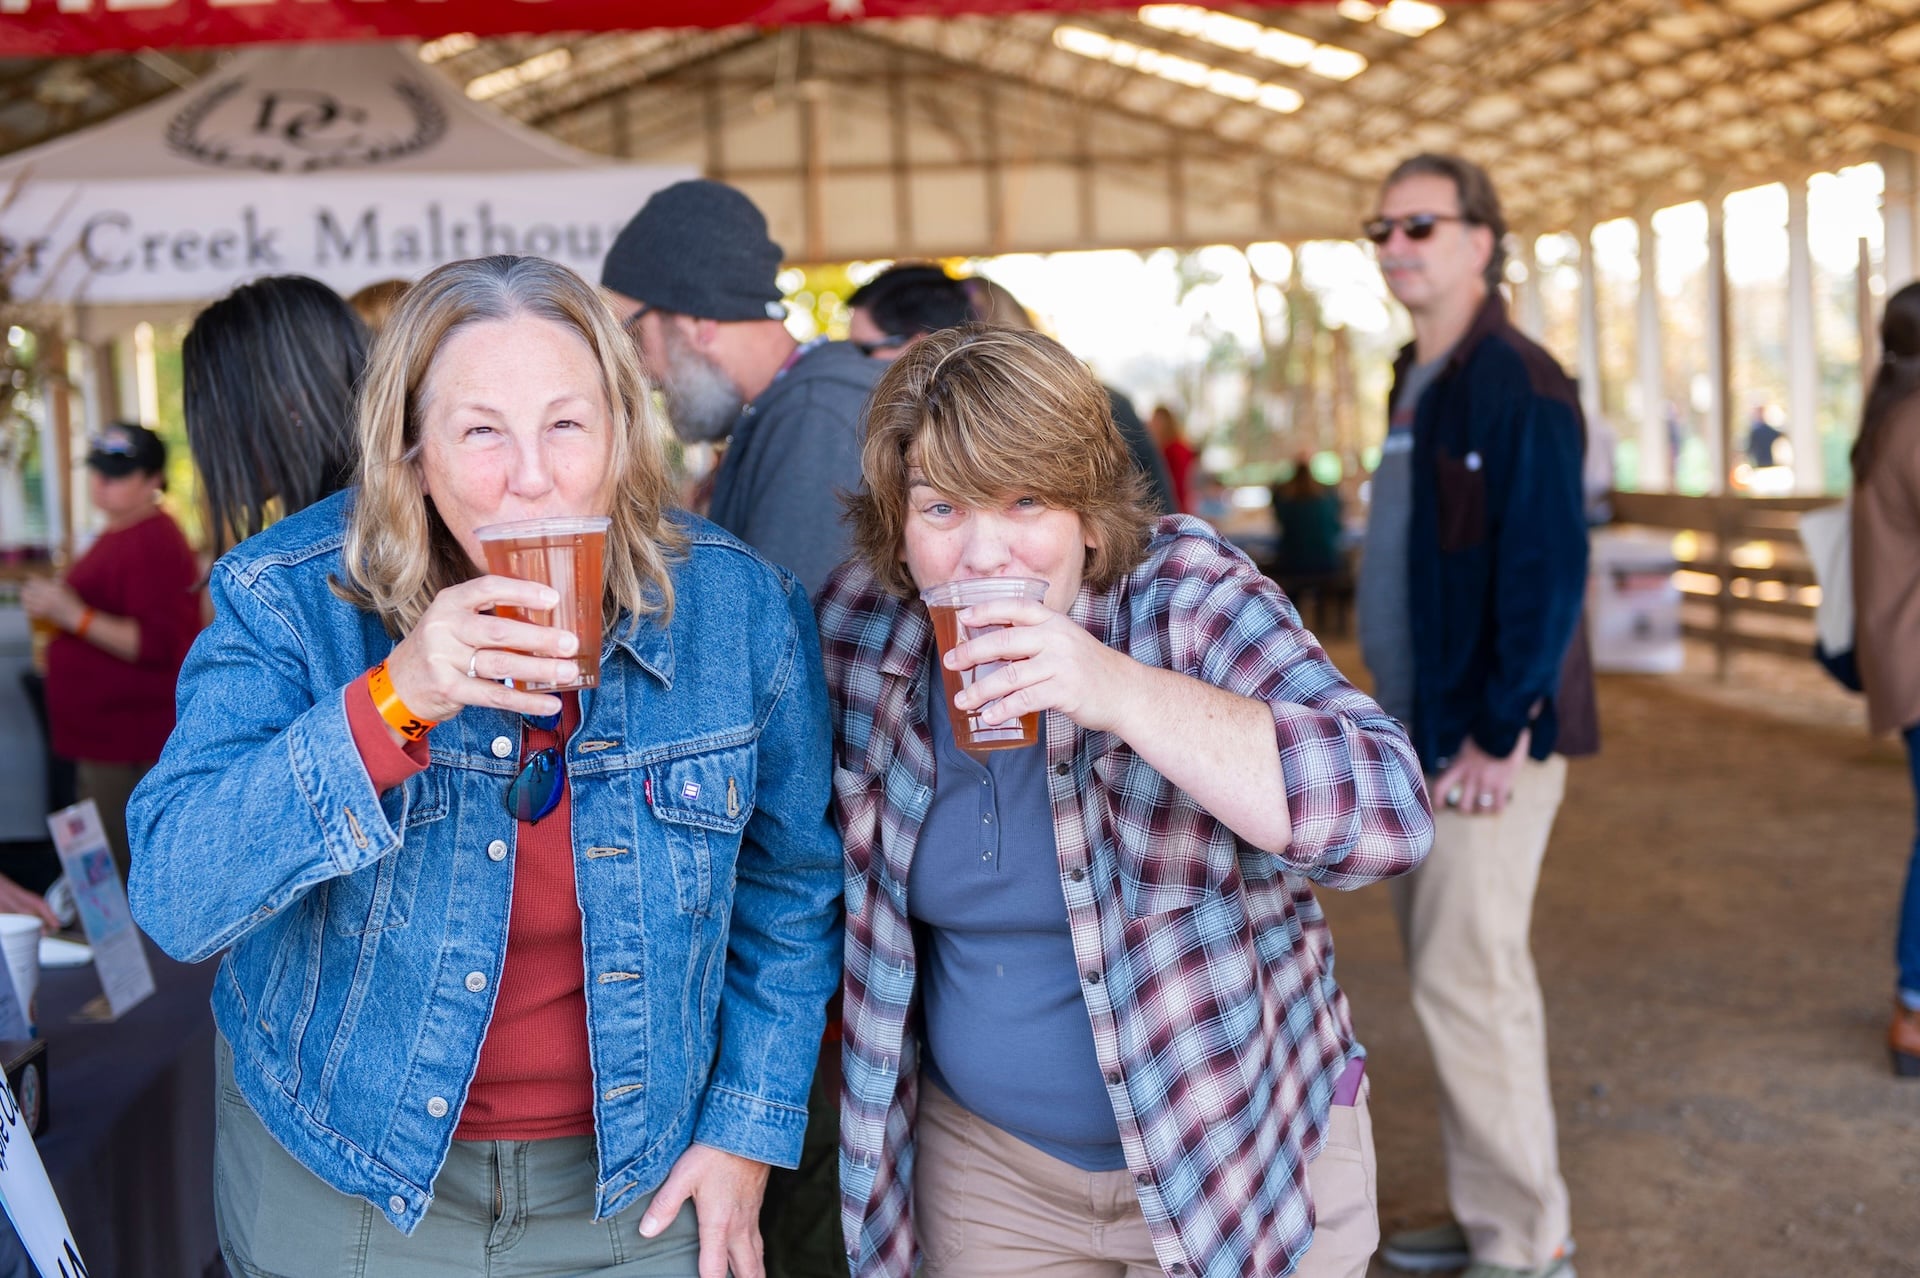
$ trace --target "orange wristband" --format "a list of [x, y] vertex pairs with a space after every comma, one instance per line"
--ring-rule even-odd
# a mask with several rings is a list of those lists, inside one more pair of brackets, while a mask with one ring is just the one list
[[72, 632], [75, 637], [84, 639], [88, 629], [94, 620], [97, 612], [91, 607], [85, 607]]
[[410, 741], [420, 741], [437, 723], [422, 719], [407, 708], [394, 689], [388, 669], [387, 662], [383, 660], [369, 672], [368, 687], [375, 706], [384, 722]]

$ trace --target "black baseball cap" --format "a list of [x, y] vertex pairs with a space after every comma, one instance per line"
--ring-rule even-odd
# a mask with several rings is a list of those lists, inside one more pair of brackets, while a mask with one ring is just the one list
[[139, 425], [126, 422], [115, 422], [104, 427], [91, 443], [84, 465], [108, 477], [116, 478], [138, 473], [151, 475], [164, 473], [167, 457], [166, 446], [159, 436]]

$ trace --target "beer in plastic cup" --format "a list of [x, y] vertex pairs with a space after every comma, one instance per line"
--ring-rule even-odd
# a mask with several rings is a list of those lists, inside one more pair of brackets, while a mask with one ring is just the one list
[[575, 659], [581, 672], [578, 680], [557, 684], [534, 682], [517, 685], [529, 691], [555, 692], [597, 686], [603, 633], [604, 565], [605, 536], [611, 522], [607, 517], [593, 516], [526, 520], [485, 526], [474, 531], [481, 542], [490, 574], [538, 582], [554, 588], [560, 599], [553, 610], [533, 610], [499, 604], [495, 614], [510, 619], [571, 630], [579, 641]]
[[1028, 713], [1012, 723], [987, 725], [977, 713], [962, 712], [953, 702], [959, 691], [1003, 668], [1004, 662], [988, 662], [960, 672], [947, 668], [943, 660], [947, 652], [959, 644], [1000, 626], [964, 626], [958, 619], [958, 611], [973, 605], [1009, 598], [1043, 602], [1048, 584], [1042, 580], [1008, 577], [986, 577], [952, 581], [920, 592], [933, 624], [951, 730], [958, 746], [971, 753], [1036, 745], [1039, 738], [1039, 712]]

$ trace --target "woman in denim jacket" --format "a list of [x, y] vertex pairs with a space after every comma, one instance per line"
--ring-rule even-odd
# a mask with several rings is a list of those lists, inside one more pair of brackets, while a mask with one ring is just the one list
[[[796, 580], [705, 522], [669, 509], [661, 428], [630, 343], [596, 292], [562, 266], [498, 256], [439, 268], [413, 288], [376, 346], [361, 398], [359, 485], [285, 520], [224, 556], [211, 579], [217, 619], [191, 652], [179, 688], [179, 727], [132, 805], [132, 904], [143, 927], [172, 955], [191, 962], [227, 950], [212, 1000], [220, 1035], [216, 1207], [227, 1261], [236, 1274], [590, 1273], [628, 1275], [761, 1274], [756, 1209], [769, 1165], [797, 1161], [825, 1003], [839, 973], [839, 842], [828, 819], [830, 739], [814, 622]], [[573, 635], [496, 612], [553, 607], [549, 587], [485, 574], [475, 528], [510, 519], [605, 514], [605, 629], [598, 686], [559, 696], [523, 690], [576, 677]]]

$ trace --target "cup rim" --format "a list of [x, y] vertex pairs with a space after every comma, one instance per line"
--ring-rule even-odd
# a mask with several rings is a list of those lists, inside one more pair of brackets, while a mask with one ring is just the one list
[[43, 923], [37, 916], [16, 912], [0, 912], [0, 936], [13, 932], [24, 932], [25, 928], [12, 924], [12, 920], [20, 920], [31, 924], [33, 932], [37, 935], [42, 931]]
[[[933, 606], [957, 606], [994, 599], [1014, 597], [1021, 598], [1031, 597], [1036, 602], [1043, 601], [1049, 583], [1042, 579], [1010, 576], [994, 576], [955, 579], [920, 591], [921, 602]], [[1036, 586], [1040, 588], [1036, 594], [1030, 589]], [[974, 597], [962, 598], [963, 593]]]
[[608, 532], [612, 520], [607, 516], [574, 516], [570, 517], [547, 517], [497, 523], [476, 527], [473, 534], [480, 542], [543, 536], [570, 536]]

